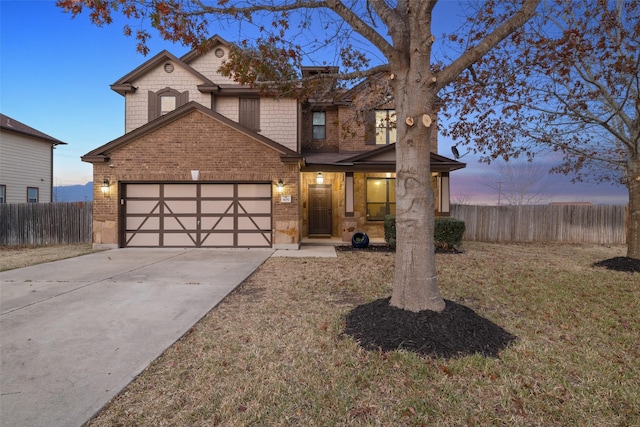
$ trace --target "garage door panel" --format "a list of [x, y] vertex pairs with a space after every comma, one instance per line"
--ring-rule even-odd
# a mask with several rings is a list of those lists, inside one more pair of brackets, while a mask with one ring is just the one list
[[238, 230], [271, 230], [271, 217], [239, 217], [238, 220]]
[[201, 184], [201, 198], [234, 198], [235, 188], [235, 184]]
[[203, 236], [202, 247], [235, 247], [235, 233], [210, 233]]
[[230, 212], [233, 212], [233, 200], [201, 200], [201, 212], [210, 213], [218, 213], [222, 214]]
[[164, 230], [185, 230], [197, 231], [197, 217], [164, 217]]
[[203, 217], [201, 221], [201, 228], [208, 231], [211, 230], [233, 230], [235, 227], [235, 220], [231, 217]]
[[197, 213], [198, 205], [197, 200], [167, 200], [164, 202], [166, 211], [174, 214], [185, 213], [190, 213], [194, 214]]
[[126, 226], [127, 230], [159, 230], [159, 217], [151, 217], [147, 216], [143, 217], [138, 217], [128, 216], [126, 219]]
[[125, 184], [125, 193], [123, 232], [125, 246], [160, 247], [271, 247], [272, 202], [271, 197], [272, 185], [268, 183], [145, 183], [143, 184]]
[[253, 213], [257, 213], [261, 214], [264, 213], [268, 214], [271, 210], [271, 200], [243, 200], [239, 202], [241, 208], [240, 212]]
[[196, 233], [163, 233], [163, 246], [191, 247], [197, 246], [197, 238]]
[[160, 184], [136, 184], [134, 185], [127, 185], [127, 192], [126, 190], [127, 197], [145, 197], [158, 198], [160, 195]]
[[144, 214], [155, 213], [159, 212], [159, 208], [160, 204], [159, 201], [153, 200], [128, 200], [127, 205], [127, 214]]
[[197, 198], [197, 184], [164, 184], [164, 197], [167, 198], [177, 197], [182, 198]]
[[127, 243], [126, 246], [141, 247], [156, 247], [160, 245], [160, 233], [141, 233], [126, 233], [126, 239]]

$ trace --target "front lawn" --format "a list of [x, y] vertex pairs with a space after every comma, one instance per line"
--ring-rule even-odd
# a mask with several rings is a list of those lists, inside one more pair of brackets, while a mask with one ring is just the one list
[[436, 254], [441, 292], [446, 299], [467, 307], [517, 337], [496, 358], [474, 355], [447, 359], [421, 356], [405, 350], [388, 352], [363, 350], [351, 337], [343, 334], [346, 315], [357, 306], [390, 296], [395, 254], [380, 252], [338, 252], [338, 258], [272, 258], [125, 389], [93, 422], [93, 426], [133, 425], [320, 426], [358, 425], [405, 426], [515, 426], [627, 426], [640, 425], [640, 273], [609, 271], [592, 263], [624, 254], [626, 248], [589, 245], [501, 245], [464, 242], [461, 254]]

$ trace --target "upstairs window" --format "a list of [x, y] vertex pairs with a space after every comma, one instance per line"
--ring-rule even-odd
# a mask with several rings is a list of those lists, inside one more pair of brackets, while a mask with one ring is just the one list
[[164, 115], [176, 109], [177, 102], [177, 98], [174, 94], [164, 95], [160, 96], [160, 116]]
[[157, 92], [149, 91], [148, 94], [148, 120], [151, 121], [168, 113], [185, 104], [189, 101], [189, 93], [186, 91], [181, 93], [168, 87]]
[[326, 112], [313, 112], [312, 121], [312, 138], [315, 140], [322, 140], [326, 139]]
[[39, 197], [39, 189], [36, 187], [27, 187], [27, 203], [38, 203]]
[[0, 185], [0, 204], [6, 203], [6, 186], [4, 185]]
[[386, 215], [395, 215], [396, 209], [395, 178], [368, 178], [366, 187], [367, 209], [367, 220], [372, 221], [384, 221]]
[[392, 109], [388, 109], [384, 110], [375, 110], [375, 145], [386, 145], [395, 143], [397, 140], [397, 133], [396, 112]]

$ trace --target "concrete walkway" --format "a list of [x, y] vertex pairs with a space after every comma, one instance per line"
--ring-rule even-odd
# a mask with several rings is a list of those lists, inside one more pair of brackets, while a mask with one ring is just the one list
[[81, 426], [115, 396], [134, 378], [273, 254], [274, 250], [162, 249], [117, 249], [0, 273], [0, 425], [9, 427], [48, 426]]

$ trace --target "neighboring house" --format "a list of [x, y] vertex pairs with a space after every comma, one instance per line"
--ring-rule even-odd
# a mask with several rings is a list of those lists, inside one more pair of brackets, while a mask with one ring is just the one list
[[0, 203], [48, 203], [52, 201], [53, 184], [53, 151], [56, 146], [66, 143], [52, 137], [0, 113]]
[[[383, 221], [386, 214], [395, 212], [395, 135], [392, 109], [371, 111], [368, 117], [378, 119], [374, 133], [363, 124], [349, 132], [343, 132], [346, 122], [354, 122], [351, 105], [359, 95], [357, 88], [334, 98], [318, 100], [263, 96], [255, 89], [240, 85], [216, 72], [228, 56], [230, 44], [216, 36], [208, 53], [193, 51], [180, 58], [163, 51], [114, 83], [112, 89], [125, 97], [125, 134], [83, 156], [82, 160], [94, 164], [94, 244], [98, 246], [142, 247], [265, 247], [298, 249], [302, 238], [309, 236], [338, 237], [349, 242], [354, 231], [364, 231], [372, 237], [383, 237]], [[449, 172], [466, 165], [433, 153], [431, 157], [432, 177], [438, 215], [449, 215]], [[321, 68], [307, 67], [303, 72], [307, 74], [322, 72]]]

